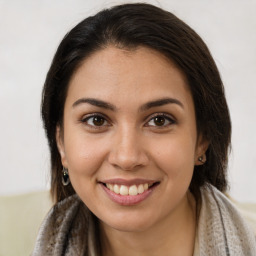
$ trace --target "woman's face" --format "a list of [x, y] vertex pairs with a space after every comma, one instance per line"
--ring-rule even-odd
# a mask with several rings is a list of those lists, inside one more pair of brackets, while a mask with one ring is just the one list
[[95, 53], [86, 59], [74, 75], [70, 82], [64, 109], [64, 127], [62, 137], [57, 127], [57, 140], [63, 166], [68, 168], [71, 182], [78, 195], [88, 207], [104, 224], [119, 230], [133, 231], [146, 230], [160, 222], [173, 216], [186, 208], [188, 203], [187, 194], [195, 163], [199, 164], [197, 159], [205, 151], [205, 144], [198, 139], [196, 127], [195, 112], [192, 97], [185, 78], [181, 71], [172, 63], [159, 53], [150, 49], [141, 47], [131, 51], [122, 50], [114, 47], [109, 47]]

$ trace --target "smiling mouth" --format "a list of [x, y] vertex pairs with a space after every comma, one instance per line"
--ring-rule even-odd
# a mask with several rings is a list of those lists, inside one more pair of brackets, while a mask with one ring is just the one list
[[112, 183], [102, 183], [105, 187], [114, 193], [118, 195], [127, 196], [136, 196], [140, 194], [142, 194], [155, 186], [156, 186], [161, 182], [156, 182], [154, 183], [147, 183], [137, 184], [139, 185], [134, 184], [129, 186], [116, 184]]

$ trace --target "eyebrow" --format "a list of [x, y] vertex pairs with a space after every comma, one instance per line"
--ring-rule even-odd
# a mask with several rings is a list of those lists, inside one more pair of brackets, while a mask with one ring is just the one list
[[[176, 104], [182, 108], [184, 108], [184, 105], [178, 100], [174, 98], [164, 98], [152, 101], [151, 101], [142, 105], [139, 109], [140, 112], [142, 112], [147, 110], [151, 108], [158, 107], [169, 104]], [[73, 103], [72, 107], [75, 107], [81, 104], [87, 103], [91, 105], [109, 110], [114, 111], [118, 110], [117, 109], [117, 107], [113, 105], [112, 104], [98, 99], [90, 98], [82, 98], [80, 99], [79, 99]]]
[[91, 105], [106, 109], [114, 111], [116, 111], [116, 107], [113, 105], [104, 101], [92, 98], [82, 98], [78, 100], [73, 103], [72, 107], [75, 107], [81, 104], [87, 103]]
[[161, 99], [149, 102], [141, 106], [139, 110], [142, 112], [143, 111], [145, 111], [151, 108], [158, 107], [169, 104], [176, 104], [182, 108], [184, 108], [184, 106], [179, 100], [172, 98], [164, 98], [162, 99]]

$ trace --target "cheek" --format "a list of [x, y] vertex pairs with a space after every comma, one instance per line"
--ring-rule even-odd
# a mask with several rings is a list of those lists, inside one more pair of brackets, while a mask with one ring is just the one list
[[189, 177], [192, 175], [194, 167], [195, 143], [195, 141], [188, 136], [184, 136], [184, 133], [183, 136], [169, 136], [169, 138], [162, 139], [157, 142], [159, 143], [154, 143], [153, 149], [151, 153], [152, 157], [154, 161], [158, 166], [169, 178], [176, 179], [180, 178]]
[[93, 140], [85, 137], [82, 140], [81, 137], [77, 138], [73, 137], [72, 140], [67, 141], [66, 146], [67, 150], [66, 151], [67, 158], [69, 170], [69, 174], [71, 182], [73, 187], [76, 192], [88, 207], [93, 209], [95, 203], [94, 201], [95, 197], [94, 192], [97, 186], [97, 179], [98, 171], [101, 167], [104, 161], [106, 153], [106, 147], [102, 146], [102, 141]]
[[65, 151], [69, 169], [71, 176], [77, 176], [78, 179], [80, 175], [81, 176], [93, 176], [100, 167], [105, 158], [106, 152], [106, 148], [102, 140], [93, 138], [90, 136], [85, 136], [84, 134], [80, 135], [77, 132], [76, 135], [66, 139], [65, 144]]

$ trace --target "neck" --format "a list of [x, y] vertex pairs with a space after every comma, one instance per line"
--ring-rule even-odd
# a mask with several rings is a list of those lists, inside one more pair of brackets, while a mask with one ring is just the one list
[[115, 256], [119, 255], [128, 256], [132, 255], [136, 256], [153, 255], [184, 256], [193, 256], [196, 230], [196, 204], [194, 198], [191, 193], [188, 193], [177, 209], [153, 226], [146, 230], [137, 232], [127, 232], [114, 229], [100, 222], [101, 242], [103, 255], [110, 256]]

